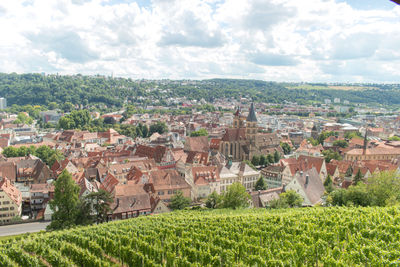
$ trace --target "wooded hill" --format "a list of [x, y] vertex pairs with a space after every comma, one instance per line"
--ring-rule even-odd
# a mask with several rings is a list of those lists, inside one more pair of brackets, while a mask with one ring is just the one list
[[[51, 103], [63, 104], [67, 102], [74, 104], [104, 104], [108, 106], [121, 107], [125, 100], [134, 103], [145, 102], [147, 97], [161, 100], [171, 97], [181, 97], [185, 96], [190, 99], [204, 99], [208, 101], [223, 97], [231, 97], [238, 98], [242, 96], [251, 98], [255, 101], [271, 103], [281, 103], [285, 100], [301, 104], [310, 103], [322, 103], [326, 98], [330, 99], [337, 98], [355, 103], [360, 103], [391, 106], [400, 104], [400, 85], [388, 85], [380, 84], [353, 86], [349, 86], [348, 90], [338, 89], [333, 89], [325, 84], [301, 84], [301, 85], [253, 80], [225, 79], [215, 79], [191, 82], [183, 81], [157, 80], [135, 80], [123, 78], [114, 78], [102, 76], [66, 75], [16, 74], [8, 74], [0, 73], [0, 97], [6, 97], [9, 107], [13, 104], [22, 105], [43, 105], [47, 106]], [[145, 98], [140, 100], [140, 96]]]

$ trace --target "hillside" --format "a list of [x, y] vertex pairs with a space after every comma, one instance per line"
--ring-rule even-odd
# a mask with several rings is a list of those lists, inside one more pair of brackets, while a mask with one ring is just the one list
[[400, 253], [398, 249], [400, 240], [400, 208], [310, 208], [291, 210], [244, 210], [186, 211], [113, 222], [101, 225], [49, 233], [35, 234], [1, 242], [0, 266], [69, 266], [73, 265], [84, 266], [119, 266], [123, 264], [130, 266], [296, 266], [304, 265], [311, 266], [363, 266], [367, 263], [372, 266], [386, 266], [399, 263]]
[[315, 102], [323, 103], [325, 98], [339, 98], [355, 103], [366, 103], [391, 106], [400, 104], [400, 85], [375, 84], [367, 85], [355, 85], [349, 86], [345, 85], [330, 86], [326, 84], [302, 84], [270, 82], [255, 80], [221, 79], [215, 79], [199, 81], [181, 81], [159, 80], [147, 81], [99, 76], [92, 76], [74, 75], [70, 76], [31, 74], [8, 74], [0, 73], [0, 97], [6, 97], [9, 107], [13, 104], [22, 105], [44, 105], [49, 106], [50, 102], [61, 105], [69, 101], [73, 104], [81, 104], [85, 106], [89, 104], [105, 104], [110, 107], [121, 107], [125, 100], [134, 103], [143, 102], [152, 105], [152, 100], [156, 99], [162, 101], [171, 97], [185, 97], [199, 100], [203, 98], [208, 101], [212, 101], [217, 98], [232, 97], [237, 99], [243, 96], [249, 97], [256, 101], [271, 103], [281, 103], [285, 101], [297, 102], [301, 104]]

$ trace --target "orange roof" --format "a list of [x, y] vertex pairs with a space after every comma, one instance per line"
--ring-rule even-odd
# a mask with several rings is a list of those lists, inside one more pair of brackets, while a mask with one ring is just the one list
[[0, 189], [8, 195], [8, 196], [17, 206], [21, 205], [22, 201], [22, 195], [20, 191], [10, 182], [10, 180], [4, 177], [3, 177], [0, 182]]
[[119, 183], [117, 179], [110, 173], [108, 173], [106, 177], [104, 179], [101, 184], [101, 189], [102, 189], [110, 193], [114, 191], [115, 188], [118, 184]]
[[200, 185], [206, 185], [210, 183], [211, 182], [215, 182], [220, 180], [218, 168], [215, 166], [200, 166], [198, 167], [193, 167], [192, 169], [192, 173], [194, 181], [195, 184]]
[[221, 141], [221, 139], [213, 138], [210, 141], [210, 148], [213, 149], [219, 149]]

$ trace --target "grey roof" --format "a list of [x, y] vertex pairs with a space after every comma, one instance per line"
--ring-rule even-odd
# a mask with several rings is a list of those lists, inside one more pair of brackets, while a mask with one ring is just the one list
[[247, 117], [246, 122], [257, 122], [257, 120], [254, 107], [254, 103], [252, 103], [250, 107], [249, 113]]
[[[325, 190], [324, 186], [314, 166], [313, 168], [303, 173], [299, 172], [296, 173], [295, 179], [297, 179], [297, 181], [301, 186], [305, 194], [306, 194], [312, 205], [314, 205], [319, 202], [320, 202]], [[307, 185], [306, 183], [306, 176], [310, 177], [309, 178]]]

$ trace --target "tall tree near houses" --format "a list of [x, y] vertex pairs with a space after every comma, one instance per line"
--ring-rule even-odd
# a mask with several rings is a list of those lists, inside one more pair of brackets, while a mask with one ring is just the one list
[[345, 176], [346, 177], [352, 177], [353, 173], [353, 169], [351, 165], [350, 165], [346, 171]]
[[267, 189], [267, 185], [266, 185], [263, 177], [261, 175], [260, 177], [257, 181], [255, 185], [255, 190], [265, 190]]
[[55, 187], [54, 195], [54, 199], [49, 202], [50, 207], [53, 211], [52, 220], [48, 228], [53, 230], [66, 228], [71, 227], [76, 225], [79, 212], [80, 203], [79, 194], [80, 189], [79, 187], [72, 178], [71, 174], [65, 169], [62, 172], [54, 183]]
[[363, 180], [363, 176], [361, 172], [361, 169], [359, 168], [356, 174], [353, 179], [353, 184], [356, 185]]
[[261, 155], [259, 159], [259, 165], [263, 166], [266, 165], [267, 161], [267, 159], [265, 155]]
[[280, 155], [278, 151], [276, 149], [273, 156], [274, 156], [274, 161], [275, 163], [279, 162], [280, 158]]
[[250, 195], [246, 192], [246, 188], [241, 184], [237, 182], [234, 183], [228, 187], [227, 191], [225, 192], [223, 196], [222, 207], [227, 208], [237, 209], [238, 208], [245, 208], [249, 206]]
[[259, 164], [260, 159], [259, 156], [255, 155], [252, 157], [251, 163], [255, 166], [258, 166]]
[[113, 199], [110, 193], [102, 189], [101, 189], [97, 192], [92, 192], [88, 194], [85, 198], [85, 201], [89, 204], [88, 206], [92, 207], [94, 212], [95, 212], [96, 217], [95, 219], [96, 223], [100, 223], [105, 222], [108, 220], [108, 215], [111, 211], [111, 210], [110, 206], [113, 200]]

